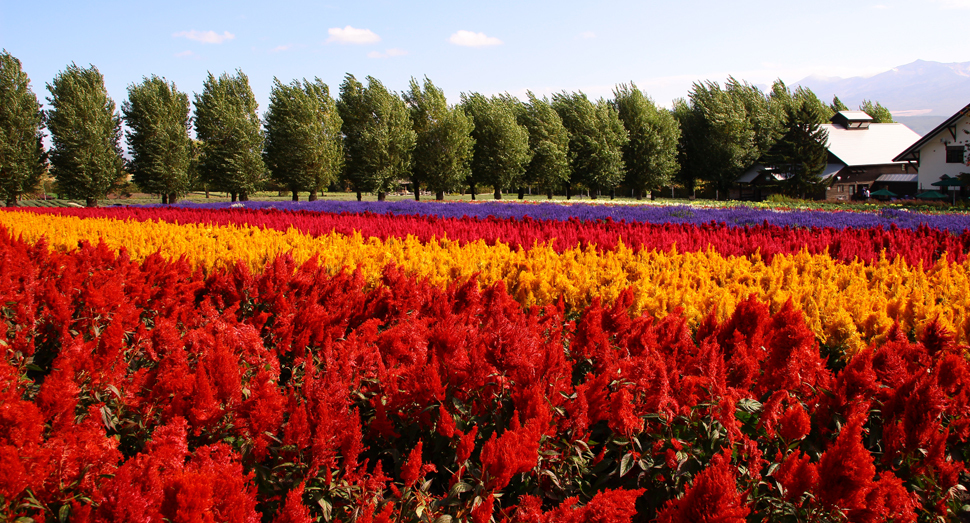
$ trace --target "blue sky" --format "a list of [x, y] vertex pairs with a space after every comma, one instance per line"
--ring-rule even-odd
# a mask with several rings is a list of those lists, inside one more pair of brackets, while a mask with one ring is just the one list
[[759, 0], [671, 2], [616, 0], [594, 2], [558, 1], [441, 1], [407, 2], [366, 0], [320, 3], [294, 0], [215, 2], [50, 1], [42, 3], [0, 0], [0, 45], [21, 60], [41, 101], [48, 94], [45, 85], [69, 63], [94, 64], [104, 75], [109, 92], [119, 106], [125, 98], [127, 86], [153, 74], [165, 77], [190, 94], [199, 91], [208, 71], [217, 75], [239, 69], [247, 74], [263, 111], [274, 75], [285, 83], [297, 78], [320, 77], [335, 93], [345, 74], [376, 77], [392, 90], [406, 90], [410, 78], [428, 76], [455, 103], [462, 92], [524, 94], [528, 88], [539, 94], [581, 90], [593, 97], [609, 97], [616, 83], [633, 81], [662, 106], [686, 94], [695, 80], [723, 81], [729, 75], [757, 84], [768, 84], [777, 77], [791, 84], [811, 74], [844, 77], [870, 75], [919, 59], [943, 62], [970, 62], [965, 29], [970, 10], [970, 0], [868, 1], [763, 1]]

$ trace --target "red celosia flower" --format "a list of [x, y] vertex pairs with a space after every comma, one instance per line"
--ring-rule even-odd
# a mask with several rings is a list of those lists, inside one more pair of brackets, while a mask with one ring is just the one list
[[303, 503], [302, 498], [304, 491], [304, 483], [302, 483], [287, 493], [285, 502], [280, 512], [274, 523], [310, 523], [314, 521], [308, 509]]
[[471, 519], [473, 523], [489, 523], [492, 517], [494, 501], [494, 496], [490, 493], [487, 497], [471, 509]]
[[457, 432], [460, 436], [456, 451], [456, 463], [459, 465], [463, 464], [467, 460], [468, 460], [475, 448], [478, 429], [477, 424], [468, 432], [462, 435], [459, 430]]
[[862, 523], [882, 523], [890, 520], [896, 523], [914, 523], [918, 520], [915, 511], [917, 504], [912, 493], [908, 492], [900, 478], [888, 471], [881, 472], [866, 497], [865, 506], [852, 514], [852, 521]]
[[658, 523], [745, 523], [750, 509], [745, 505], [736, 485], [736, 469], [725, 456], [719, 454], [713, 459], [713, 464], [698, 474], [693, 483], [681, 498], [670, 500], [658, 514], [657, 519]]
[[635, 413], [632, 401], [633, 397], [626, 388], [612, 394], [611, 401], [611, 406], [609, 420], [609, 426], [613, 431], [626, 437], [630, 437], [635, 433], [640, 432], [643, 428], [643, 420]]
[[422, 457], [423, 441], [419, 440], [417, 444], [408, 455], [408, 458], [402, 466], [401, 471], [401, 479], [405, 488], [409, 488], [417, 482], [422, 469]]
[[785, 489], [784, 498], [789, 501], [797, 502], [804, 493], [809, 493], [814, 491], [818, 482], [819, 478], [816, 464], [810, 462], [810, 457], [806, 454], [796, 450], [789, 454], [772, 475]]
[[797, 402], [792, 405], [784, 412], [779, 420], [778, 431], [779, 435], [786, 441], [790, 442], [802, 439], [811, 432], [811, 420], [808, 414], [802, 406]]
[[517, 413], [513, 413], [513, 425], [498, 437], [494, 432], [490, 439], [482, 447], [480, 458], [483, 474], [486, 479], [486, 488], [490, 490], [500, 490], [507, 485], [513, 476], [531, 470], [537, 464], [538, 456], [539, 440], [541, 436], [541, 430], [535, 420], [531, 420], [524, 426], [519, 426]]
[[854, 510], [865, 506], [865, 497], [871, 486], [871, 482], [875, 474], [872, 455], [862, 444], [862, 436], [863, 424], [867, 417], [868, 405], [864, 404], [853, 408], [846, 423], [834, 442], [822, 455], [819, 462], [819, 481], [818, 498], [826, 507], [847, 510]]
[[454, 419], [450, 413], [445, 409], [443, 403], [439, 407], [439, 420], [437, 426], [437, 432], [444, 437], [451, 439], [455, 433], [456, 427]]
[[636, 501], [639, 496], [644, 493], [645, 489], [633, 490], [616, 489], [599, 491], [586, 505], [579, 506], [577, 497], [571, 497], [561, 502], [559, 506], [548, 512], [543, 513], [541, 508], [542, 504], [539, 498], [532, 496], [522, 496], [514, 516], [513, 521], [521, 523], [629, 523], [637, 513], [636, 508]]

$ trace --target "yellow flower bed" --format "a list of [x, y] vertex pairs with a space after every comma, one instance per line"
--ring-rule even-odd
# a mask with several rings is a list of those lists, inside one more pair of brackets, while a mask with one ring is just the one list
[[956, 334], [958, 343], [967, 344], [970, 330], [968, 265], [949, 263], [945, 257], [929, 268], [910, 266], [900, 259], [872, 263], [839, 263], [825, 255], [796, 254], [775, 256], [769, 265], [756, 258], [725, 257], [713, 251], [691, 253], [634, 251], [622, 247], [609, 253], [577, 248], [560, 253], [542, 244], [528, 250], [514, 250], [503, 244], [490, 246], [480, 241], [461, 246], [445, 239], [422, 244], [413, 237], [381, 239], [331, 234], [314, 238], [294, 229], [283, 232], [252, 227], [127, 221], [7, 211], [0, 212], [0, 225], [31, 243], [45, 238], [51, 249], [74, 250], [80, 241], [103, 242], [113, 250], [125, 249], [137, 261], [157, 252], [170, 259], [184, 258], [207, 272], [240, 262], [256, 272], [277, 257], [287, 253], [300, 263], [314, 256], [331, 271], [360, 269], [370, 283], [376, 285], [386, 264], [394, 263], [411, 275], [425, 278], [440, 287], [476, 274], [485, 286], [502, 280], [523, 306], [553, 303], [561, 297], [572, 308], [584, 307], [597, 295], [609, 303], [628, 287], [633, 287], [636, 309], [660, 317], [678, 309], [695, 325], [713, 310], [720, 321], [732, 313], [738, 302], [753, 293], [776, 310], [789, 298], [801, 309], [821, 342], [854, 352], [882, 336], [895, 320], [906, 330], [919, 333], [925, 324], [935, 319]]

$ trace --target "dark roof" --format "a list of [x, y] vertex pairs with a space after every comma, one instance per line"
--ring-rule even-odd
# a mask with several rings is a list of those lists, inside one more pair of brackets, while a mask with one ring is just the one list
[[917, 157], [913, 154], [920, 149], [938, 134], [961, 119], [961, 118], [970, 114], [970, 103], [933, 129], [894, 158], [893, 161], [916, 161]]

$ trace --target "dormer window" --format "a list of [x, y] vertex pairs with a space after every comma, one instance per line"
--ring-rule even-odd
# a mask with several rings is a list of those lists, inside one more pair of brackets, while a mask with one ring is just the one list
[[834, 124], [842, 127], [846, 129], [857, 130], [864, 130], [868, 129], [872, 119], [868, 114], [862, 111], [840, 111], [833, 116], [830, 121]]

